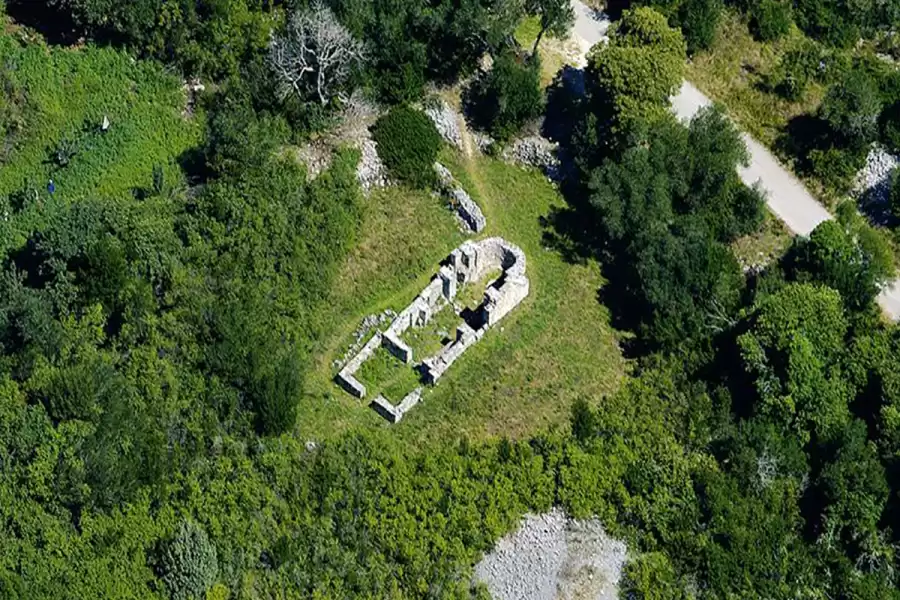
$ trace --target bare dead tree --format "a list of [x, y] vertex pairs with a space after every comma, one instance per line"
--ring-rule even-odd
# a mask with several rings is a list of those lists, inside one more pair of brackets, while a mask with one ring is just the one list
[[333, 12], [319, 0], [306, 9], [294, 12], [289, 18], [285, 34], [272, 39], [269, 49], [269, 63], [278, 81], [278, 94], [282, 100], [295, 93], [303, 100], [315, 95], [323, 106], [335, 98], [345, 100], [344, 90], [354, 71], [365, 59], [365, 49], [363, 43], [353, 37], [349, 31], [339, 22]]

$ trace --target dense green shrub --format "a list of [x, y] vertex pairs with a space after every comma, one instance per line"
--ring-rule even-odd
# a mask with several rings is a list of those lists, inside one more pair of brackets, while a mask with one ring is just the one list
[[641, 7], [624, 13], [611, 32], [609, 43], [597, 45], [589, 55], [585, 78], [591, 112], [599, 130], [593, 133], [601, 145], [611, 147], [620, 141], [629, 131], [650, 125], [655, 118], [664, 118], [668, 111], [669, 99], [678, 89], [683, 79], [686, 50], [686, 44], [680, 31], [670, 26], [666, 18], [658, 12], [648, 7]]
[[259, 3], [245, 0], [133, 0], [126, 2], [111, 2], [107, 0], [11, 0], [11, 10], [21, 6], [26, 11], [34, 11], [34, 5], [45, 4], [48, 13], [59, 19], [70, 19], [79, 34], [86, 35], [102, 42], [122, 43], [142, 55], [173, 63], [187, 74], [207, 77], [222, 78], [237, 75], [241, 61], [265, 48], [273, 21]]
[[811, 280], [821, 282], [840, 292], [842, 298], [851, 310], [861, 310], [872, 304], [882, 284], [893, 276], [894, 268], [891, 250], [887, 242], [865, 224], [859, 224], [855, 227], [834, 221], [826, 221], [818, 226], [808, 238], [797, 238], [786, 260], [787, 270], [792, 278], [802, 281]]
[[849, 3], [842, 0], [796, 0], [795, 5], [796, 22], [801, 29], [812, 38], [830, 45], [841, 47], [848, 47], [859, 38], [860, 32], [855, 20], [864, 11], [853, 11]]
[[723, 8], [722, 0], [684, 0], [679, 8], [678, 21], [687, 44], [687, 51], [692, 54], [698, 51], [710, 48], [715, 38]]
[[821, 53], [814, 41], [804, 39], [802, 42], [785, 53], [771, 78], [771, 87], [780, 95], [786, 99], [796, 101], [802, 98], [808, 86], [817, 76], [821, 62]]
[[755, 36], [762, 41], [771, 41], [782, 37], [789, 32], [792, 22], [791, 3], [783, 0], [758, 0], [751, 10], [751, 28]]
[[859, 147], [868, 144], [876, 138], [878, 131], [878, 121], [882, 106], [879, 90], [875, 81], [864, 72], [854, 69], [847, 73], [840, 81], [830, 87], [820, 107], [821, 117], [827, 121], [837, 138], [838, 142], [846, 146]]
[[397, 106], [379, 118], [372, 128], [373, 139], [378, 143], [378, 154], [393, 177], [416, 187], [427, 187], [435, 181], [433, 165], [442, 144], [442, 140], [433, 123], [424, 113], [408, 106]]
[[506, 141], [517, 133], [525, 123], [540, 116], [544, 105], [544, 99], [540, 83], [540, 65], [538, 55], [526, 59], [511, 51], [505, 51], [497, 57], [492, 68], [473, 84], [467, 98], [468, 110], [476, 123], [500, 141]]
[[847, 193], [856, 174], [865, 163], [865, 152], [853, 148], [832, 147], [825, 149], [813, 149], [809, 152], [808, 159], [811, 170], [830, 189], [840, 194]]
[[196, 600], [205, 598], [206, 592], [215, 582], [218, 572], [217, 552], [203, 528], [191, 520], [183, 520], [180, 525], [173, 539], [164, 545], [159, 561], [162, 580], [165, 584], [172, 600]]

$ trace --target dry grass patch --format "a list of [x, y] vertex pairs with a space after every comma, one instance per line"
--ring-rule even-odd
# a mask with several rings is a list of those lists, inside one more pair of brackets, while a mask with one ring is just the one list
[[813, 82], [801, 102], [791, 102], [779, 97], [768, 89], [766, 78], [778, 65], [782, 56], [804, 35], [795, 28], [783, 39], [768, 44], [754, 40], [742, 18], [734, 11], [726, 11], [715, 42], [710, 50], [696, 54], [688, 65], [686, 75], [704, 94], [726, 106], [730, 115], [738, 122], [741, 128], [766, 145], [771, 147], [793, 117], [816, 110], [824, 94], [824, 87]]

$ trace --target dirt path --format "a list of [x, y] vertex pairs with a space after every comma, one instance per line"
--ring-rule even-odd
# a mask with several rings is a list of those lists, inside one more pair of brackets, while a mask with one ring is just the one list
[[[748, 167], [739, 169], [740, 178], [748, 185], [758, 184], [765, 192], [769, 209], [785, 223], [789, 230], [798, 235], [807, 235], [822, 222], [834, 218], [808, 191], [802, 184], [768, 149], [744, 132], [743, 137], [750, 154], [750, 163]], [[573, 0], [576, 14], [576, 22], [572, 32], [585, 52], [593, 45], [605, 39], [609, 26], [609, 21], [605, 16], [589, 8], [578, 0]], [[702, 108], [711, 104], [710, 100], [689, 82], [685, 81], [678, 94], [671, 99], [673, 112], [681, 119], [690, 119]], [[883, 289], [878, 298], [879, 305], [894, 320], [900, 319], [900, 279], [896, 279]]]

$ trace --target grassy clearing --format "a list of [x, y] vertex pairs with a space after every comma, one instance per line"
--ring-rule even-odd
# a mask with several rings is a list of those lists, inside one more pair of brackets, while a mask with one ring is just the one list
[[[554, 250], [545, 247], [542, 220], [555, 207], [565, 206], [556, 189], [538, 173], [483, 157], [469, 159], [446, 149], [440, 158], [482, 206], [489, 225], [483, 236], [501, 235], [525, 250], [532, 294], [478, 344], [467, 352], [434, 388], [427, 389], [421, 404], [392, 429], [394, 435], [415, 445], [466, 436], [473, 440], [499, 436], [519, 437], [566, 424], [572, 400], [580, 396], [596, 402], [617, 389], [626, 370], [607, 311], [596, 298], [603, 281], [597, 264], [569, 264]], [[307, 380], [306, 395], [302, 402], [299, 429], [303, 437], [321, 439], [354, 427], [390, 427], [366, 405], [354, 399], [334, 385], [332, 361], [341, 356], [361, 318], [389, 306], [397, 309], [408, 303], [436, 271], [438, 262], [461, 241], [454, 219], [442, 206], [441, 201], [423, 193], [391, 188], [368, 199], [362, 239], [335, 287], [325, 320], [330, 326], [315, 350], [317, 362]], [[396, 382], [376, 366], [375, 380], [382, 386]]]
[[[177, 184], [182, 177], [178, 164], [178, 157], [200, 141], [202, 118], [184, 118], [185, 97], [178, 79], [163, 72], [162, 67], [146, 61], [134, 61], [124, 52], [90, 47], [79, 49], [50, 48], [40, 43], [21, 44], [11, 36], [0, 36], [0, 80], [9, 99], [7, 109], [18, 124], [3, 140], [4, 124], [0, 123], [0, 140], [5, 148], [0, 158], [0, 198], [24, 191], [37, 200], [24, 207], [16, 222], [21, 231], [9, 232], [4, 243], [21, 244], [21, 238], [51, 216], [54, 206], [90, 196], [113, 200], [132, 201], [134, 186], [151, 187], [153, 166], [162, 166], [168, 184]], [[46, 189], [49, 179], [55, 180], [56, 192], [51, 200]], [[111, 124], [107, 132], [100, 131], [105, 115]]]
[[787, 50], [804, 35], [795, 28], [783, 39], [764, 44], [753, 39], [745, 23], [736, 12], [726, 11], [715, 42], [710, 50], [696, 54], [687, 67], [687, 78], [712, 99], [725, 105], [733, 118], [740, 124], [741, 128], [766, 145], [771, 147], [793, 117], [816, 110], [824, 94], [824, 87], [813, 82], [801, 102], [790, 102], [767, 90], [765, 79], [776, 67]]
[[358, 373], [359, 379], [366, 385], [370, 399], [381, 394], [393, 403], [397, 404], [408, 393], [418, 385], [418, 376], [411, 365], [406, 364], [396, 358], [383, 348], [379, 348], [373, 356], [363, 364]]

